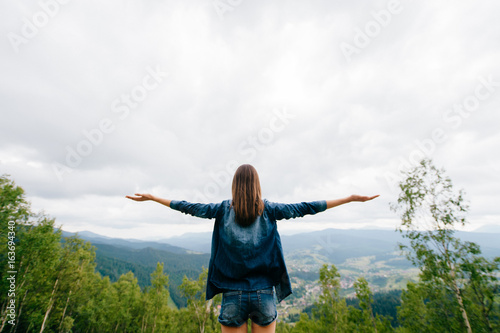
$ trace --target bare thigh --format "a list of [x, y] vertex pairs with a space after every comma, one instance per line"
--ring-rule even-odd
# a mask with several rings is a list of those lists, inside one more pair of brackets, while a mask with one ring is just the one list
[[[266, 326], [260, 326], [252, 322], [252, 333], [274, 333], [276, 328], [276, 320], [270, 324]], [[244, 332], [243, 330], [242, 332]]]
[[222, 333], [247, 333], [247, 327], [248, 325], [246, 321], [244, 324], [239, 327], [233, 327], [221, 325]]
[[[254, 333], [274, 333], [275, 331], [276, 325], [276, 321], [273, 322], [267, 326], [259, 326], [259, 325], [252, 322], [251, 327], [252, 328], [251, 332]], [[247, 333], [247, 323], [246, 323], [239, 327], [232, 327], [221, 325], [222, 331], [222, 333]]]

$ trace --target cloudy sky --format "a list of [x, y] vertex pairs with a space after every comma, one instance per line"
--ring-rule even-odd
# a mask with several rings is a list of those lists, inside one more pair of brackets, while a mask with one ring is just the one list
[[0, 113], [0, 174], [8, 174], [24, 189], [34, 211], [44, 211], [67, 231], [87, 230], [114, 237], [159, 239], [188, 232], [210, 231], [214, 222], [187, 217], [153, 202], [139, 203], [124, 199], [125, 195], [142, 191], [177, 200], [216, 202], [230, 197], [230, 181], [237, 165], [250, 162], [259, 170], [264, 196], [271, 201], [290, 202], [338, 198], [354, 193], [382, 196], [370, 203], [354, 203], [314, 216], [279, 223], [282, 234], [328, 228], [396, 228], [399, 219], [388, 207], [399, 195], [394, 185], [400, 171], [427, 155], [446, 170], [457, 188], [465, 188], [470, 205], [468, 231], [487, 225], [500, 224], [500, 132], [500, 26], [498, 1], [394, 1], [249, 1], [245, 0], [147, 1], [44, 0], [28, 2], [12, 1], [0, 2]]

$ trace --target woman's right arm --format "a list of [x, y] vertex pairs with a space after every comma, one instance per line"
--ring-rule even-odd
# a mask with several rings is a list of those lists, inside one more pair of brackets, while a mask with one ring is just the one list
[[192, 203], [185, 201], [180, 201], [161, 198], [155, 196], [150, 194], [135, 194], [135, 196], [126, 196], [126, 198], [136, 201], [154, 201], [164, 205], [180, 212], [198, 217], [203, 218], [211, 219], [216, 217], [220, 207], [221, 207], [221, 204], [214, 204]]
[[126, 196], [126, 198], [136, 201], [140, 202], [143, 201], [154, 201], [164, 205], [168, 207], [170, 207], [171, 201], [170, 199], [166, 199], [157, 197], [150, 194], [137, 194], [136, 192], [135, 196]]

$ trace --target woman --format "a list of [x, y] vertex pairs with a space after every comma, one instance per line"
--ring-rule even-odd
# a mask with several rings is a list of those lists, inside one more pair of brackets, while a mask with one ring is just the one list
[[286, 204], [273, 203], [262, 199], [260, 183], [256, 169], [250, 165], [246, 164], [240, 166], [235, 172], [232, 185], [232, 199], [215, 204], [204, 204], [158, 198], [150, 194], [138, 194], [126, 197], [136, 201], [152, 200], [184, 213], [203, 218], [215, 219], [207, 282], [206, 299], [210, 299], [219, 293], [223, 293], [221, 312], [218, 319], [222, 326], [222, 333], [237, 332], [246, 332], [248, 318], [252, 319], [252, 332], [275, 332], [277, 314], [275, 298], [280, 301], [292, 293], [290, 281], [285, 264], [280, 238], [275, 221], [299, 217], [309, 214], [315, 214], [352, 201], [364, 202], [378, 197], [378, 195], [372, 197], [355, 195], [342, 199]]

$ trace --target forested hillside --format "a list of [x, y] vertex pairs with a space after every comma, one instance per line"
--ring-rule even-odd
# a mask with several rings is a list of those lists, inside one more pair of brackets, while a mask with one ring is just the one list
[[[94, 234], [85, 231], [81, 237], [79, 232], [76, 236], [90, 242], [95, 247], [96, 259], [96, 271], [103, 276], [108, 276], [111, 282], [117, 281], [120, 276], [128, 272], [132, 272], [138, 281], [138, 285], [143, 289], [150, 285], [150, 275], [156, 268], [158, 262], [164, 263], [164, 273], [169, 276], [169, 290], [172, 303], [176, 307], [184, 307], [188, 304], [186, 298], [182, 296], [179, 287], [182, 283], [185, 276], [191, 279], [197, 279], [203, 268], [208, 266], [209, 258], [209, 254], [205, 253], [195, 253], [182, 248], [163, 243], [142, 241], [129, 241], [121, 239], [104, 237]], [[63, 237], [75, 236], [75, 234], [63, 231], [62, 233]]]
[[181, 294], [179, 287], [182, 284], [184, 275], [191, 279], [197, 279], [202, 271], [202, 267], [208, 267], [209, 258], [209, 254], [199, 254], [173, 253], [152, 248], [139, 249], [135, 250], [123, 247], [119, 247], [103, 244], [95, 244], [96, 252], [96, 271], [105, 276], [109, 276], [111, 282], [117, 281], [122, 274], [132, 271], [138, 280], [138, 284], [142, 289], [150, 285], [150, 275], [156, 268], [157, 262], [164, 263], [164, 273], [169, 276], [169, 290], [171, 298], [177, 307], [185, 307], [187, 303], [185, 298]]

